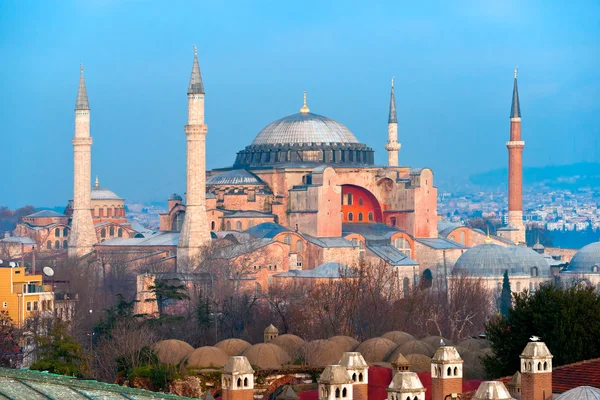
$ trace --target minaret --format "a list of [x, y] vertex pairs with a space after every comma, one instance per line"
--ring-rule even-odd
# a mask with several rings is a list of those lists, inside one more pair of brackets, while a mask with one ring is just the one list
[[521, 362], [521, 400], [548, 400], [552, 398], [552, 359], [553, 357], [545, 343], [540, 341], [538, 337], [533, 336], [523, 351], [520, 356]]
[[264, 343], [269, 343], [269, 342], [277, 337], [279, 333], [278, 329], [272, 324], [270, 324], [264, 331]]
[[396, 109], [394, 87], [394, 79], [392, 78], [391, 90], [390, 99], [390, 105], [388, 123], [388, 141], [385, 148], [388, 153], [388, 166], [393, 167], [398, 167], [398, 152], [402, 146], [398, 142], [398, 127]]
[[517, 68], [514, 69], [514, 81], [511, 112], [510, 119], [510, 139], [506, 145], [508, 149], [509, 156], [508, 179], [508, 226], [517, 229], [515, 237], [510, 240], [521, 242], [525, 242], [525, 227], [523, 223], [522, 206], [522, 156], [525, 143], [521, 139], [521, 117], [517, 81]]
[[188, 123], [185, 127], [186, 141], [186, 207], [184, 220], [180, 234], [177, 252], [177, 260], [178, 270], [182, 271], [189, 270], [192, 266], [193, 259], [199, 256], [201, 248], [209, 243], [211, 239], [206, 213], [205, 199], [206, 195], [205, 174], [206, 163], [205, 158], [206, 136], [208, 128], [204, 123], [204, 90], [197, 55], [197, 50], [194, 45], [194, 61], [188, 91]]
[[80, 79], [75, 108], [75, 134], [72, 142], [74, 149], [74, 182], [73, 211], [71, 225], [71, 230], [68, 241], [68, 257], [80, 257], [92, 251], [97, 239], [93, 223], [91, 209], [91, 151], [92, 139], [90, 135], [90, 110], [84, 78], [83, 65], [80, 65]]
[[455, 398], [462, 393], [463, 375], [463, 361], [455, 347], [451, 346], [447, 346], [442, 342], [432, 358], [431, 365], [432, 389], [431, 400], [444, 400], [448, 395]]

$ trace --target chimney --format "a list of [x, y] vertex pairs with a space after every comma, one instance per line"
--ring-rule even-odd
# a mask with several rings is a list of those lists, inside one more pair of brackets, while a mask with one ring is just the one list
[[352, 380], [353, 389], [352, 390], [354, 400], [368, 400], [368, 365], [360, 352], [345, 352], [339, 362], [339, 364], [345, 367]]
[[408, 398], [412, 400], [425, 400], [425, 389], [417, 374], [413, 372], [397, 372], [394, 376], [387, 390], [388, 393], [387, 400], [396, 400]]
[[277, 328], [272, 324], [270, 324], [264, 331], [264, 343], [268, 343], [272, 340], [277, 337], [279, 332]]
[[400, 353], [398, 353], [398, 355], [391, 362], [393, 372], [392, 372], [394, 375], [399, 372], [409, 372], [410, 370], [410, 362]]
[[471, 400], [515, 400], [509, 393], [507, 389], [502, 382], [494, 381], [486, 381], [481, 383], [474, 396]]
[[438, 348], [433, 357], [431, 363], [432, 391], [432, 400], [444, 400], [448, 395], [456, 397], [462, 393], [463, 369], [463, 361], [455, 347], [451, 346], [447, 346], [443, 344]]
[[353, 382], [345, 367], [341, 365], [330, 365], [325, 368], [318, 381], [318, 386], [319, 400], [352, 400], [353, 396]]
[[539, 341], [539, 338], [534, 336], [526, 346], [520, 356], [521, 362], [521, 389], [522, 393], [521, 400], [547, 400], [552, 398], [552, 355], [544, 342]]
[[248, 360], [245, 356], [233, 356], [235, 357], [230, 357], [223, 369], [221, 378], [222, 394], [222, 400], [253, 400], [254, 396], [254, 372]]

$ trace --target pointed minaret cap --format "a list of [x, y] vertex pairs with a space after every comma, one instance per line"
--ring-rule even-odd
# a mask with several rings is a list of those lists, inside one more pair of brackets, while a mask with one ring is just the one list
[[394, 78], [392, 78], [391, 85], [390, 103], [389, 114], [388, 123], [397, 123], [396, 103], [395, 102], [394, 82]]
[[190, 80], [188, 88], [188, 95], [193, 94], [205, 94], [204, 89], [197, 56], [197, 49], [194, 44], [194, 59], [192, 71]]
[[276, 400], [295, 400], [299, 399], [299, 397], [294, 390], [291, 385], [285, 385], [283, 389], [281, 393], [281, 394], [276, 397]]
[[278, 334], [279, 332], [277, 328], [272, 324], [271, 324], [265, 328], [264, 333], [273, 333]]
[[437, 363], [462, 363], [463, 361], [458, 352], [454, 346], [449, 346], [441, 345], [436, 351], [432, 358], [432, 362]]
[[90, 110], [88, 99], [85, 82], [84, 79], [83, 64], [80, 64], [80, 78], [77, 96], [75, 110]]
[[502, 382], [494, 381], [483, 381], [480, 385], [475, 394], [472, 400], [514, 400], [505, 386]]
[[301, 109], [300, 108], [300, 113], [309, 113], [310, 111], [310, 110], [307, 106], [307, 102], [306, 91], [304, 91], [303, 101], [303, 105]]
[[519, 99], [518, 90], [517, 79], [518, 67], [516, 67], [514, 71], [514, 79], [513, 94], [512, 99], [511, 114], [511, 118], [521, 118], [520, 106]]

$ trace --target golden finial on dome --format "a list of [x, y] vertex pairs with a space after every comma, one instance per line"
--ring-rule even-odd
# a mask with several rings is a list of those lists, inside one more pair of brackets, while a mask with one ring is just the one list
[[485, 239], [484, 240], [485, 244], [491, 244], [492, 242], [492, 240], [489, 233], [489, 226], [487, 230], [487, 235]]
[[97, 174], [95, 181], [95, 187], [99, 187], [99, 181], [98, 176]]
[[310, 111], [308, 107], [307, 108], [306, 91], [304, 91], [303, 104], [302, 108], [300, 110], [301, 113], [309, 113]]

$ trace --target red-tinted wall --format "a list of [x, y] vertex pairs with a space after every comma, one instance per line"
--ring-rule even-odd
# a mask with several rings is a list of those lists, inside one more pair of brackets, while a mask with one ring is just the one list
[[[342, 206], [343, 222], [382, 222], [382, 214], [380, 204], [372, 193], [365, 189], [357, 186], [349, 185], [342, 185]], [[373, 217], [372, 220], [369, 220], [369, 213], [372, 213]], [[358, 218], [361, 213], [363, 217], [362, 221]], [[352, 219], [351, 221], [350, 214], [352, 214]]]

